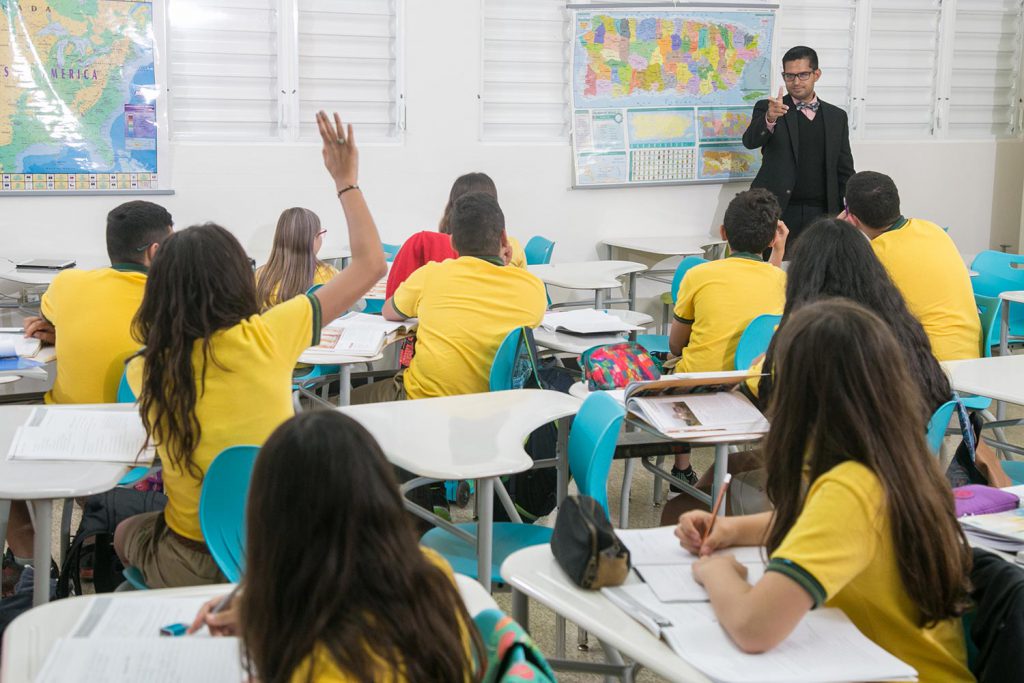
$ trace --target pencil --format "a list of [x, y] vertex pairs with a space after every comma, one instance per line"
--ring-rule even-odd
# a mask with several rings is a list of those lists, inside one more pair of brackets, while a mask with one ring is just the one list
[[731, 480], [731, 474], [727, 473], [719, 490], [717, 496], [712, 512], [712, 517], [704, 534], [701, 541], [701, 547], [705, 544], [712, 531], [723, 501]]

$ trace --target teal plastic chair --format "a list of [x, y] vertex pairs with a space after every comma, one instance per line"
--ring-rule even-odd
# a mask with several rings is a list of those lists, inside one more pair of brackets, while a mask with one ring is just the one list
[[212, 462], [203, 480], [199, 509], [200, 526], [211, 555], [229, 582], [237, 582], [244, 571], [245, 526], [244, 521], [246, 503], [253, 466], [259, 450], [259, 446], [241, 445], [224, 449]]
[[777, 327], [782, 319], [780, 315], [763, 314], [756, 317], [747, 325], [738, 342], [734, 363], [737, 370], [746, 370], [752, 366], [756, 358], [766, 352]]
[[[687, 271], [696, 266], [709, 261], [699, 256], [687, 256], [678, 265], [673, 277], [670, 291], [662, 295], [664, 320], [667, 325], [677, 299], [681, 282]], [[644, 334], [636, 336], [636, 341], [649, 352], [654, 353], [670, 354], [668, 335], [658, 335]]]
[[938, 455], [948, 426], [956, 407], [956, 402], [951, 400], [943, 404], [934, 412], [927, 425], [926, 437], [929, 447], [933, 454]]
[[[365, 300], [366, 306], [362, 312], [369, 314], [381, 314], [385, 299], [368, 298]], [[387, 262], [393, 262], [395, 257], [401, 248], [400, 244], [381, 243]]]
[[513, 378], [515, 362], [522, 334], [521, 328], [515, 328], [507, 334], [499, 346], [492, 364], [489, 376], [489, 391], [500, 391], [515, 389]]
[[[135, 403], [137, 399], [127, 380], [126, 370], [122, 375], [118, 388], [116, 398], [118, 403]], [[150, 468], [145, 466], [139, 466], [131, 469], [118, 483], [119, 486], [130, 486], [145, 476], [148, 472]]]
[[982, 331], [982, 357], [991, 357], [993, 348], [999, 345], [1001, 315], [1000, 311], [1001, 307], [999, 298], [975, 293], [974, 297], [980, 318]]
[[[1024, 290], [1024, 255], [1013, 254], [990, 250], [979, 253], [972, 262], [970, 269], [979, 273], [971, 279], [974, 292], [989, 297], [997, 297], [1004, 291]], [[1011, 337], [1024, 337], [1024, 305], [1011, 303], [1010, 310], [1009, 331]]]
[[527, 265], [541, 265], [550, 263], [551, 258], [555, 242], [538, 235], [531, 238], [527, 243], [524, 248]]
[[[569, 468], [580, 492], [598, 500], [607, 513], [607, 478], [624, 414], [623, 406], [604, 392], [595, 392], [585, 400], [573, 422], [568, 441]], [[507, 522], [494, 524], [491, 575], [492, 584], [501, 584], [500, 566], [509, 555], [523, 548], [550, 542], [552, 528]], [[436, 528], [424, 533], [421, 544], [443, 555], [451, 565], [454, 571], [478, 579], [475, 544], [468, 543], [441, 528]], [[456, 525], [461, 529], [475, 536], [477, 530], [475, 523]]]

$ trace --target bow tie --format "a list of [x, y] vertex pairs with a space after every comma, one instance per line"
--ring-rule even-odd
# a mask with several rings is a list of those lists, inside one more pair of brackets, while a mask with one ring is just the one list
[[819, 108], [819, 101], [815, 101], [810, 103], [806, 103], [800, 102], [795, 105], [798, 111], [809, 110], [815, 113]]

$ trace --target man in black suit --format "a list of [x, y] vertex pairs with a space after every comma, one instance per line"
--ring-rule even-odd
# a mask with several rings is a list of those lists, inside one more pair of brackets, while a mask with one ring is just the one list
[[743, 137], [743, 144], [749, 149], [762, 148], [762, 165], [752, 184], [752, 188], [765, 188], [774, 194], [783, 210], [782, 220], [789, 229], [788, 246], [795, 244], [802, 230], [814, 220], [824, 214], [836, 214], [841, 210], [847, 179], [855, 173], [850, 145], [847, 115], [842, 109], [820, 100], [815, 93], [815, 85], [821, 76], [816, 52], [809, 47], [798, 46], [789, 50], [783, 57], [783, 77], [788, 94], [784, 95], [781, 87], [777, 97], [758, 101], [754, 108], [750, 124]]

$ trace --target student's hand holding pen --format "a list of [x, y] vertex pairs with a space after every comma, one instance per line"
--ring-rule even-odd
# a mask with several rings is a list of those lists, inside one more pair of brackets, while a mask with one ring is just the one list
[[[678, 524], [674, 532], [682, 547], [693, 554], [702, 556], [709, 555], [716, 550], [729, 547], [734, 544], [731, 532], [731, 521], [727, 518], [719, 518], [712, 528], [713, 515], [706, 511], [690, 511], [680, 516]], [[706, 534], [710, 528], [710, 534]]]
[[234, 591], [226, 596], [221, 596], [211, 599], [203, 605], [187, 632], [190, 636], [200, 630], [204, 626], [208, 627], [212, 636], [237, 636], [239, 632], [239, 616]]
[[55, 329], [53, 325], [43, 318], [34, 316], [25, 318], [23, 323], [24, 327], [24, 334], [25, 338], [34, 338], [38, 339], [45, 344], [55, 344]]

